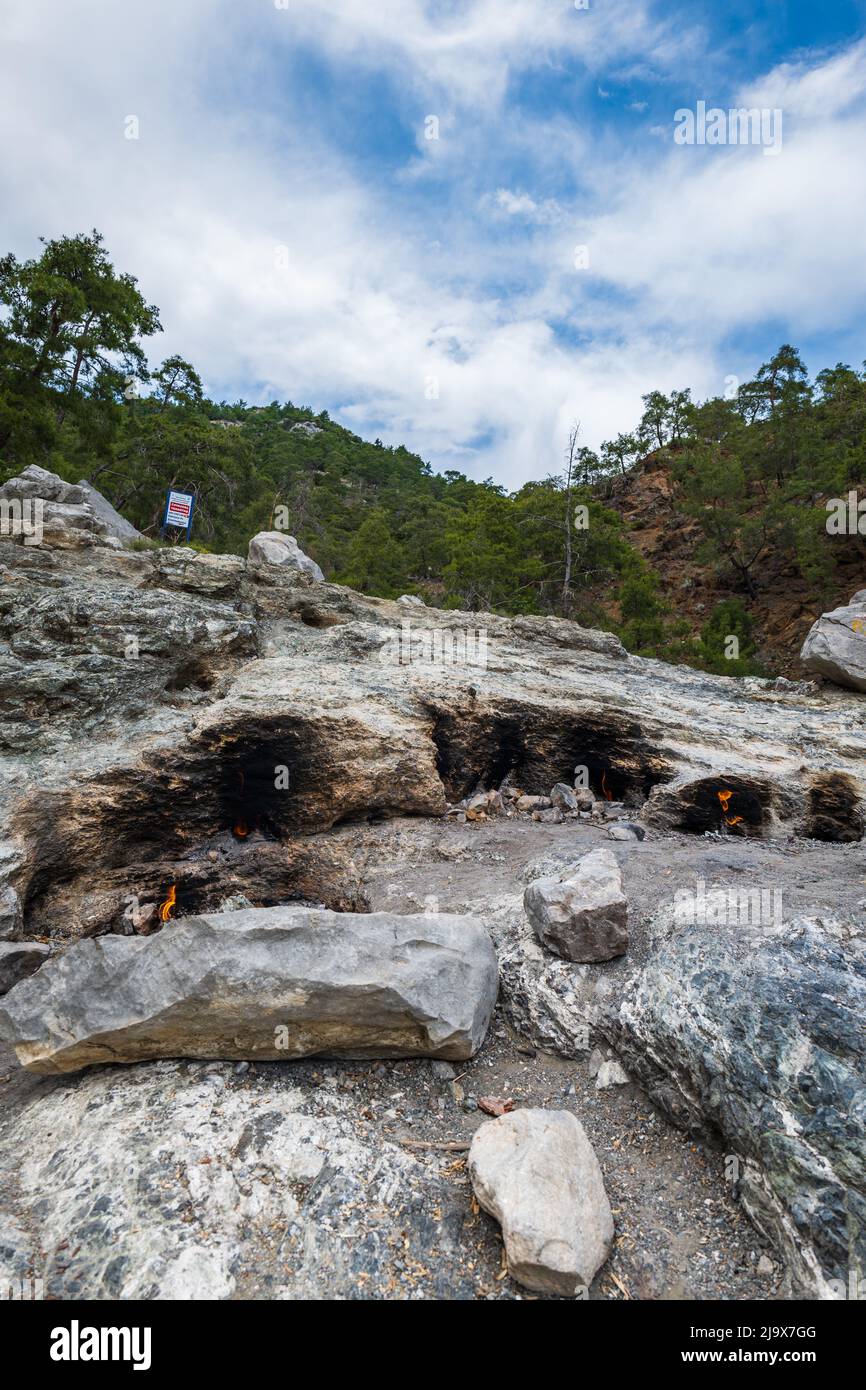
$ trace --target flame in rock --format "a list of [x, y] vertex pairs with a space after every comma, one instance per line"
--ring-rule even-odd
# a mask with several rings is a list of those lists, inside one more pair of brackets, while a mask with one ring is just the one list
[[176, 884], [172, 884], [169, 889], [167, 899], [160, 905], [159, 912], [159, 917], [162, 922], [168, 922], [171, 918], [172, 911], [176, 902]]
[[726, 789], [716, 793], [721, 804], [724, 822], [729, 826], [735, 826], [744, 819], [741, 815], [730, 816], [727, 814], [730, 800], [733, 794], [731, 790]]
[[609, 801], [613, 801], [613, 793], [608, 788], [606, 782], [606, 771], [603, 771], [601, 781], [601, 786], [604, 797]]
[[243, 839], [249, 836], [250, 832], [249, 827], [245, 821], [239, 821], [234, 825], [232, 829], [235, 836], [240, 839]]

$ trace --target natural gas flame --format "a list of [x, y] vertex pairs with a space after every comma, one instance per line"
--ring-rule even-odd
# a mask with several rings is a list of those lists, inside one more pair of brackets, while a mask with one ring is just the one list
[[159, 917], [162, 922], [168, 922], [171, 918], [172, 911], [176, 902], [176, 884], [172, 884], [169, 889], [167, 899], [160, 905], [159, 912]]
[[609, 801], [613, 801], [613, 794], [608, 788], [606, 782], [606, 771], [603, 771], [601, 781], [601, 786], [604, 797]]
[[724, 822], [729, 826], [735, 826], [743, 820], [742, 815], [730, 816], [727, 815], [730, 800], [733, 794], [731, 790], [726, 789], [716, 792], [721, 805]]
[[238, 821], [233, 827], [233, 833], [237, 838], [242, 839], [246, 838], [250, 833], [249, 827], [245, 821]]

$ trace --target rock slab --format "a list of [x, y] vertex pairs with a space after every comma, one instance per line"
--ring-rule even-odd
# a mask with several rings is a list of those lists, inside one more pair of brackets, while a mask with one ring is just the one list
[[106, 936], [77, 943], [7, 995], [0, 1007], [0, 1036], [11, 1042], [22, 1065], [34, 1072], [63, 1073], [100, 1063], [170, 1058], [287, 1060], [315, 1054], [354, 1058], [427, 1056], [463, 1060], [472, 1056], [484, 1038], [499, 987], [496, 955], [486, 931], [475, 919], [441, 914], [336, 913], [317, 909], [277, 907], [179, 919], [151, 937]]
[[481, 1125], [473, 1139], [468, 1160], [471, 1180], [478, 1202], [502, 1227], [510, 1275], [525, 1287], [540, 1293], [571, 1296], [587, 1288], [610, 1252], [614, 1226], [598, 1160], [580, 1122], [569, 1112], [526, 1108]]
[[618, 863], [611, 849], [597, 849], [584, 856], [574, 871], [566, 870], [560, 875], [534, 880], [525, 890], [523, 907], [541, 943], [568, 960], [584, 963], [610, 960], [625, 953], [628, 945], [628, 907]]

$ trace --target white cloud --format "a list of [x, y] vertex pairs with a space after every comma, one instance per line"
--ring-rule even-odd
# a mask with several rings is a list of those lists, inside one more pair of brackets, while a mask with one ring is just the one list
[[[198, 366], [212, 392], [325, 406], [359, 432], [406, 444], [434, 462], [512, 484], [558, 469], [569, 423], [579, 417], [590, 445], [635, 423], [643, 391], [690, 384], [698, 395], [721, 390], [725, 373], [715, 344], [742, 327], [786, 316], [802, 327], [826, 330], [848, 321], [860, 304], [859, 248], [866, 203], [862, 118], [855, 109], [864, 71], [861, 50], [774, 72], [754, 88], [799, 116], [778, 160], [748, 149], [623, 148], [619, 131], [593, 132], [571, 113], [515, 119], [506, 97], [515, 73], [548, 66], [600, 77], [611, 63], [675, 68], [696, 39], [651, 22], [637, 4], [579, 13], [569, 1], [475, 0], [460, 6], [399, 0], [352, 6], [332, 0], [294, 0], [287, 11], [193, 0], [155, 0], [140, 9], [97, 0], [62, 7], [44, 0], [9, 0], [0, 98], [7, 247], [34, 255], [38, 233], [53, 236], [99, 226], [117, 266], [136, 274], [147, 297], [160, 305], [165, 330], [153, 356], [180, 351]], [[442, 104], [443, 135], [401, 170], [375, 171], [324, 136], [309, 105], [294, 105], [292, 70], [301, 42], [333, 63], [347, 85], [361, 68], [388, 77], [419, 129], [434, 100]], [[122, 122], [129, 113], [141, 117], [141, 139], [125, 141]], [[590, 271], [574, 270], [577, 243], [590, 246]], [[288, 266], [279, 268], [274, 248], [288, 246]], [[522, 172], [503, 183], [508, 157]], [[559, 192], [577, 181], [579, 197]]]

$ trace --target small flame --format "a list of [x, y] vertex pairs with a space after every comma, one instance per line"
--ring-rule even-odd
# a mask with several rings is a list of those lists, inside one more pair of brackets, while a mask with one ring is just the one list
[[167, 899], [160, 905], [159, 912], [159, 917], [162, 922], [168, 922], [171, 918], [172, 911], [176, 903], [176, 884], [172, 884], [169, 889]]
[[724, 789], [716, 793], [721, 804], [724, 822], [729, 826], [734, 826], [742, 822], [743, 818], [741, 815], [731, 816], [727, 814], [730, 800], [733, 794], [731, 790]]
[[603, 771], [601, 781], [602, 792], [605, 798], [609, 801], [613, 801], [613, 794], [608, 788], [606, 782], [606, 771]]
[[237, 838], [242, 839], [248, 837], [250, 833], [250, 829], [245, 821], [238, 821], [233, 827], [233, 833]]

